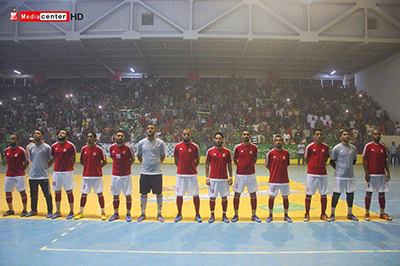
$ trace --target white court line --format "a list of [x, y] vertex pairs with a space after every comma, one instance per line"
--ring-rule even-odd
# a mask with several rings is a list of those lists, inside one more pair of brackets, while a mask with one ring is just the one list
[[67, 235], [67, 233], [62, 233], [61, 236], [63, 236]]
[[319, 251], [277, 251], [243, 252], [245, 251], [237, 252], [208, 252], [206, 251], [202, 252], [180, 251], [151, 251], [117, 250], [101, 250], [79, 249], [60, 249], [48, 248], [46, 245], [39, 250], [46, 251], [50, 251], [73, 252], [112, 253], [152, 254], [177, 254], [200, 255], [260, 255], [283, 254], [328, 254], [351, 253], [400, 253], [400, 250], [341, 250]]
[[55, 239], [51, 242], [54, 243], [59, 240], [57, 239]]

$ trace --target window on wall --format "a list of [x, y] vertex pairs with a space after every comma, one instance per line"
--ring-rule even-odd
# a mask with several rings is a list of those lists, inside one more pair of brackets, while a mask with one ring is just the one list
[[145, 26], [149, 26], [154, 25], [154, 14], [150, 13], [142, 13], [142, 18], [141, 23], [142, 21], [141, 25]]

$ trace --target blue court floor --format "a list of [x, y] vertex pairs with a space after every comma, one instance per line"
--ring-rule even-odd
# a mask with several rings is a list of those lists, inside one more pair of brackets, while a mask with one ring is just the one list
[[[266, 224], [264, 218], [261, 224], [247, 222], [224, 224], [218, 220], [214, 224], [187, 222], [176, 223], [172, 222], [158, 223], [159, 222], [128, 223], [123, 220], [114, 222], [34, 219], [8, 219], [0, 218], [0, 265], [216, 265], [381, 265], [400, 265], [400, 166], [394, 166], [387, 196], [387, 211], [393, 218], [393, 222], [381, 221], [364, 222], [361, 216], [359, 222], [341, 221], [328, 223], [319, 221], [286, 223], [279, 220]], [[357, 181], [357, 191], [355, 195], [355, 205], [364, 207], [364, 187], [362, 166], [357, 165], [356, 169]], [[289, 170], [292, 179], [304, 184], [305, 167], [293, 165]], [[376, 192], [370, 209], [379, 214]], [[173, 174], [174, 166], [164, 166], [164, 173]], [[257, 171], [265, 171], [261, 166], [257, 166]]]

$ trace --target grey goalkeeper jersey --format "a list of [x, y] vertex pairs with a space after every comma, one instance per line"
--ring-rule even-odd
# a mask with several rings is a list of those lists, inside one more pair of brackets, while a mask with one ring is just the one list
[[334, 174], [334, 178], [338, 179], [351, 180], [355, 178], [353, 164], [354, 161], [357, 160], [357, 151], [355, 146], [351, 144], [349, 144], [349, 146], [344, 145], [340, 143], [333, 148], [331, 154], [331, 160], [335, 160], [336, 162], [336, 168]]
[[49, 179], [48, 162], [52, 157], [51, 154], [51, 148], [48, 144], [44, 143], [40, 145], [39, 146], [35, 144], [34, 144], [29, 147], [28, 152], [29, 160], [31, 161], [31, 165], [29, 173], [29, 179], [33, 179], [37, 180], [42, 179]]

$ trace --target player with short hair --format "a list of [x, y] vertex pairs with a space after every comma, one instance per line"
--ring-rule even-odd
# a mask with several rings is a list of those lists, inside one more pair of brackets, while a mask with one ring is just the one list
[[202, 220], [199, 212], [200, 206], [200, 202], [198, 181], [197, 176], [197, 169], [196, 169], [199, 164], [200, 156], [200, 150], [197, 144], [193, 143], [191, 140], [191, 130], [188, 128], [182, 131], [182, 135], [183, 141], [177, 144], [174, 149], [174, 161], [177, 168], [177, 178], [175, 192], [177, 196], [177, 205], [178, 213], [175, 219], [175, 222], [179, 222], [182, 218], [182, 213], [183, 197], [187, 192], [189, 196], [193, 196], [193, 201], [195, 208], [196, 213], [195, 220], [201, 224]]
[[26, 150], [19, 146], [20, 137], [16, 134], [10, 134], [9, 141], [10, 147], [6, 148], [4, 152], [4, 157], [6, 161], [7, 165], [7, 170], [5, 178], [4, 186], [4, 190], [6, 195], [6, 200], [9, 209], [2, 215], [5, 216], [14, 215], [15, 213], [12, 203], [12, 193], [15, 188], [20, 193], [22, 201], [23, 206], [23, 210], [20, 216], [24, 218], [27, 214], [26, 208], [27, 206], [27, 201], [25, 175], [25, 171], [29, 165]]
[[326, 214], [327, 201], [328, 187], [328, 180], [327, 176], [326, 163], [329, 157], [329, 146], [322, 142], [323, 133], [321, 129], [314, 129], [313, 135], [314, 141], [306, 147], [305, 154], [305, 161], [308, 166], [306, 182], [305, 215], [303, 220], [307, 223], [310, 219], [310, 211], [311, 201], [312, 197], [318, 189], [320, 194], [321, 206], [321, 212], [320, 219], [326, 221], [330, 221]]
[[110, 156], [113, 161], [112, 175], [111, 182], [111, 193], [113, 196], [113, 201], [114, 213], [109, 219], [109, 221], [113, 221], [119, 219], [119, 207], [120, 201], [119, 196], [122, 191], [126, 198], [126, 206], [127, 210], [126, 219], [127, 223], [132, 221], [131, 215], [132, 197], [131, 198], [132, 191], [131, 166], [135, 160], [135, 155], [133, 147], [125, 142], [125, 133], [121, 130], [117, 130], [115, 137], [115, 143], [110, 146]]
[[282, 147], [283, 139], [281, 135], [276, 135], [274, 139], [275, 148], [268, 152], [266, 158], [265, 167], [270, 171], [269, 188], [268, 192], [269, 196], [269, 216], [266, 220], [269, 224], [273, 219], [273, 210], [275, 198], [280, 190], [283, 200], [284, 214], [284, 220], [291, 223], [292, 221], [288, 214], [289, 204], [288, 197], [290, 193], [289, 179], [287, 170], [290, 163], [290, 159], [289, 152]]
[[[229, 186], [233, 184], [232, 175], [232, 164], [231, 155], [230, 151], [223, 146], [224, 140], [224, 136], [222, 132], [218, 132], [213, 135], [215, 146], [211, 148], [207, 151], [206, 158], [205, 171], [206, 179], [206, 183], [209, 187], [210, 204], [211, 216], [208, 222], [212, 224], [215, 220], [214, 212], [215, 208], [215, 201], [219, 194], [222, 200], [222, 206], [223, 212], [222, 221], [226, 223], [230, 222], [226, 215], [227, 207], [228, 204], [227, 197], [229, 194]], [[229, 178], [228, 180], [227, 169], [229, 173]]]
[[43, 141], [44, 134], [43, 130], [38, 129], [34, 129], [34, 143], [28, 147], [28, 155], [30, 162], [29, 180], [31, 203], [31, 211], [25, 216], [27, 217], [34, 216], [38, 214], [37, 210], [38, 200], [38, 189], [40, 185], [46, 200], [47, 206], [47, 218], [51, 218], [53, 214], [53, 210], [52, 197], [50, 190], [49, 181], [49, 173], [48, 168], [52, 165], [54, 161], [51, 152], [51, 147]]
[[156, 132], [156, 125], [151, 124], [146, 127], [147, 137], [141, 140], [138, 144], [138, 159], [142, 164], [140, 176], [141, 211], [141, 214], [136, 221], [140, 222], [146, 219], [145, 210], [146, 212], [147, 198], [147, 194], [151, 192], [156, 195], [158, 211], [157, 219], [160, 223], [165, 221], [162, 215], [162, 205], [163, 201], [162, 188], [162, 174], [161, 165], [165, 159], [167, 151], [165, 143], [160, 139], [156, 138], [155, 134]]
[[261, 221], [256, 214], [257, 202], [257, 198], [256, 193], [258, 190], [258, 186], [256, 177], [255, 172], [255, 164], [257, 161], [258, 150], [257, 146], [250, 142], [251, 134], [250, 130], [243, 130], [241, 138], [242, 142], [235, 146], [234, 153], [234, 157], [233, 161], [236, 166], [236, 176], [233, 188], [234, 192], [234, 210], [235, 214], [231, 221], [233, 222], [237, 222], [239, 218], [238, 214], [240, 198], [241, 192], [242, 194], [246, 186], [249, 194], [250, 194], [250, 198], [252, 213], [252, 221], [260, 223]]
[[76, 150], [75, 146], [72, 142], [68, 141], [69, 133], [64, 129], [60, 129], [57, 134], [58, 142], [54, 143], [51, 147], [51, 154], [54, 158], [55, 164], [54, 164], [52, 184], [52, 188], [55, 192], [56, 209], [58, 209], [51, 218], [55, 219], [62, 216], [61, 213], [61, 191], [63, 186], [67, 194], [68, 200], [70, 207], [70, 211], [66, 218], [67, 219], [72, 219], [74, 216], [73, 206], [74, 202], [73, 189], [75, 188], [74, 179], [74, 166], [76, 159]]
[[98, 195], [98, 199], [101, 210], [101, 220], [105, 220], [107, 219], [104, 208], [105, 208], [105, 205], [103, 193], [103, 182], [102, 175], [103, 177], [102, 169], [107, 163], [105, 153], [102, 148], [96, 145], [97, 135], [91, 131], [87, 133], [87, 145], [81, 148], [80, 162], [83, 166], [83, 170], [81, 191], [80, 212], [73, 218], [76, 220], [82, 219], [84, 216], [84, 208], [86, 204], [87, 198], [87, 194], [89, 194], [93, 187], [93, 191]]
[[364, 218], [366, 221], [370, 221], [370, 215], [369, 211], [370, 209], [371, 199], [373, 191], [377, 191], [379, 194], [380, 218], [386, 220], [392, 220], [392, 217], [385, 213], [385, 192], [389, 191], [388, 187], [388, 183], [390, 179], [390, 174], [388, 162], [388, 156], [386, 146], [380, 143], [381, 138], [381, 134], [380, 130], [375, 129], [372, 133], [373, 140], [365, 145], [363, 152], [363, 165], [365, 173], [366, 186], [365, 205], [366, 212]]
[[346, 198], [348, 209], [347, 219], [355, 221], [358, 221], [358, 218], [353, 215], [352, 210], [354, 198], [354, 192], [356, 191], [354, 170], [353, 166], [357, 160], [357, 150], [355, 146], [349, 143], [350, 139], [350, 130], [342, 130], [340, 135], [341, 143], [337, 144], [332, 150], [330, 164], [335, 169], [334, 176], [333, 190], [332, 203], [332, 210], [330, 218], [331, 221], [335, 221], [335, 210], [339, 199], [342, 192], [346, 192], [347, 196]]

